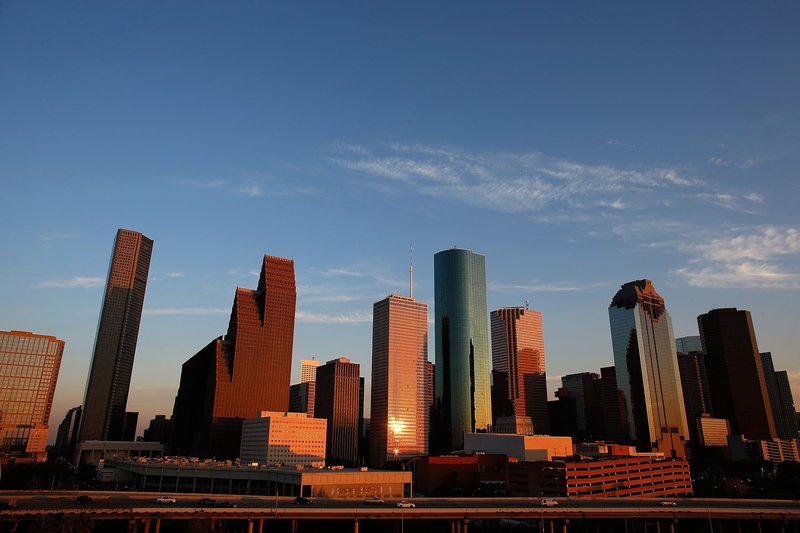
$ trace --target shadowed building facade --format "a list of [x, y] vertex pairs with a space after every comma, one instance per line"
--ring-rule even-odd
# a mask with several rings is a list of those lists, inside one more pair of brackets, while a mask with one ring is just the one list
[[288, 411], [296, 296], [294, 265], [292, 260], [264, 255], [257, 290], [237, 288], [227, 334], [214, 340], [183, 365], [180, 384], [173, 412], [173, 451], [178, 454], [225, 459], [235, 459], [239, 454], [242, 420], [258, 417], [263, 410], [282, 412]]
[[351, 466], [357, 462], [360, 415], [362, 402], [361, 393], [360, 365], [343, 357], [331, 361], [318, 367], [316, 377], [315, 417], [327, 419], [326, 448], [327, 465], [338, 465]]
[[609, 313], [617, 386], [624, 396], [629, 416], [627, 434], [640, 452], [662, 452], [667, 457], [686, 457], [686, 442], [689, 437], [671, 320], [662, 297], [657, 293], [650, 280], [639, 280], [624, 284], [615, 295], [609, 308]]
[[98, 325], [94, 350], [86, 387], [80, 426], [79, 440], [122, 441], [124, 420], [152, 251], [154, 242], [140, 233], [120, 228], [117, 233]]
[[710, 394], [715, 417], [729, 419], [731, 433], [744, 435], [747, 439], [771, 439], [777, 436], [761, 359], [751, 318], [749, 311], [732, 308], [723, 308], [710, 311], [697, 317], [705, 360]]
[[61, 362], [65, 343], [52, 336], [39, 335], [22, 331], [0, 331], [0, 455], [30, 456], [42, 461], [46, 459], [46, 446], [48, 438], [48, 423]]
[[436, 379], [435, 390], [436, 398], [434, 427], [435, 443], [432, 447], [436, 453], [446, 453], [463, 448], [463, 433], [489, 430], [492, 420], [490, 378], [490, 367], [485, 264], [484, 256], [465, 249], [452, 248], [435, 254], [434, 261], [435, 293], [435, 349]]
[[760, 355], [775, 425], [776, 434], [779, 439], [800, 439], [795, 417], [795, 408], [787, 371], [775, 371], [772, 359], [771, 352], [762, 352]]
[[491, 312], [492, 369], [492, 402], [493, 424], [497, 425], [497, 418], [510, 416], [519, 417], [529, 417], [533, 425], [533, 431], [538, 434], [549, 434], [549, 422], [542, 320], [542, 313], [521, 307], [498, 309]]
[[372, 377], [370, 442], [369, 463], [380, 468], [387, 462], [428, 454], [429, 414], [427, 391], [427, 348], [428, 344], [427, 305], [410, 297], [393, 294], [373, 305]]

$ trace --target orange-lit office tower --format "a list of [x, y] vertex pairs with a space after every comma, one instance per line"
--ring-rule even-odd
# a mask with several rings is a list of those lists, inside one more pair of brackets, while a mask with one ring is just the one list
[[179, 390], [176, 397], [173, 415], [174, 432], [173, 441], [175, 453], [230, 460], [239, 454], [242, 420], [258, 417], [261, 411], [288, 412], [296, 297], [294, 266], [293, 260], [265, 255], [262, 264], [257, 290], [237, 288], [227, 334], [214, 340], [183, 365]]
[[94, 350], [85, 392], [79, 436], [80, 441], [97, 440], [108, 441], [121, 440], [128, 395], [153, 245], [153, 241], [140, 233], [120, 228], [117, 233], [98, 325]]
[[46, 460], [46, 447], [48, 436], [48, 422], [65, 342], [54, 337], [19, 331], [0, 331], [0, 454], [7, 456], [31, 456], [42, 461]]
[[303, 383], [312, 382], [316, 380], [316, 371], [320, 364], [320, 362], [314, 359], [308, 360], [304, 358], [301, 362], [301, 371], [300, 382]]
[[541, 313], [522, 307], [498, 309], [491, 312], [492, 358], [494, 389], [502, 392], [503, 398], [493, 396], [492, 401], [494, 421], [499, 416], [527, 416], [531, 418], [534, 432], [538, 434], [548, 434], [549, 427], [543, 334]]
[[338, 465], [351, 466], [356, 463], [358, 455], [359, 419], [361, 382], [360, 377], [360, 365], [342, 357], [328, 362], [317, 369], [316, 382], [315, 417], [327, 419], [327, 432], [326, 457], [328, 465]]
[[370, 464], [378, 468], [388, 462], [428, 454], [429, 414], [427, 387], [427, 305], [410, 297], [393, 294], [373, 305], [372, 382], [369, 457]]

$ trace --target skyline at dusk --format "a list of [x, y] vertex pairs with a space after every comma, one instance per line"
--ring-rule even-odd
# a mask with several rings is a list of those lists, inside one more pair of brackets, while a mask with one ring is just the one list
[[82, 404], [116, 229], [139, 231], [154, 241], [127, 409], [140, 412], [138, 434], [155, 414], [171, 415], [183, 363], [226, 330], [236, 287], [255, 288], [260, 275], [254, 268], [265, 254], [294, 260], [297, 294], [291, 383], [300, 382], [300, 359], [348, 357], [371, 385], [372, 305], [393, 293], [409, 295], [409, 246], [413, 244], [414, 298], [428, 305], [428, 360], [434, 361], [434, 254], [456, 246], [485, 255], [488, 311], [526, 304], [542, 314], [549, 399], [565, 373], [595, 372], [614, 363], [607, 307], [621, 284], [650, 278], [670, 313], [675, 338], [698, 335], [697, 316], [720, 307], [750, 311], [760, 352], [771, 352], [776, 370], [787, 370], [795, 399], [800, 397], [800, 318], [795, 308], [800, 292], [800, 149], [799, 5], [785, 1], [768, 5], [718, 2], [643, 6], [632, 1], [603, 5], [480, 4], [281, 4], [192, 2], [94, 5], [35, 2], [4, 4], [0, 11], [0, 177], [6, 202], [0, 213], [0, 330], [24, 330], [66, 341], [50, 422], [50, 442], [67, 409]]

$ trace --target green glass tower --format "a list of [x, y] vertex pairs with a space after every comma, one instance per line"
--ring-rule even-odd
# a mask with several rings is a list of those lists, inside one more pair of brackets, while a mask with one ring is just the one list
[[488, 328], [488, 312], [486, 292], [485, 257], [469, 250], [454, 248], [435, 254], [434, 261], [435, 293], [435, 352], [436, 372], [434, 430], [432, 442], [435, 452], [445, 453], [463, 448], [463, 436], [465, 432], [486, 431], [491, 424], [490, 375], [490, 358]]

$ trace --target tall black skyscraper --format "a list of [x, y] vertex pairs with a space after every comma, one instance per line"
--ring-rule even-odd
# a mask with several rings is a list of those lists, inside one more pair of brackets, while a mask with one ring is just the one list
[[97, 331], [94, 351], [86, 388], [81, 421], [79, 441], [96, 440], [121, 440], [123, 425], [148, 275], [153, 244], [152, 240], [135, 231], [119, 229], [117, 235], [106, 284], [102, 308]]

